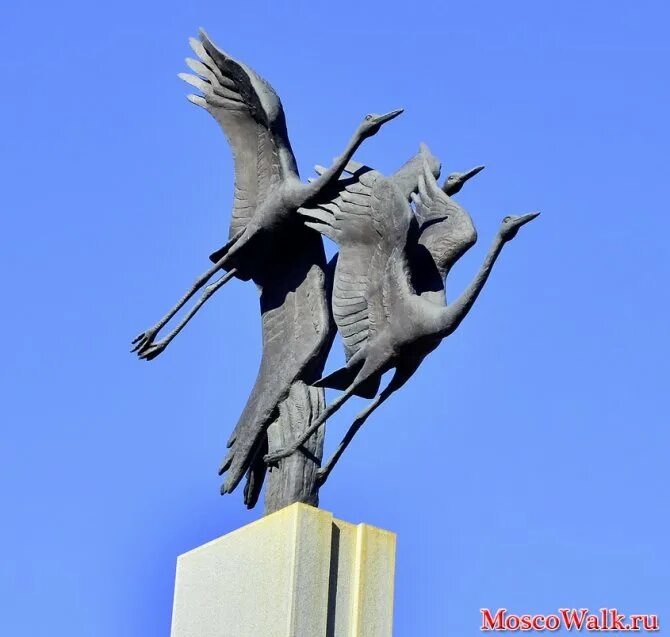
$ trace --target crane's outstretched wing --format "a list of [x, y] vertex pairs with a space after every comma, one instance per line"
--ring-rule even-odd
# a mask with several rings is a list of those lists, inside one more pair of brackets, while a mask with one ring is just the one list
[[[404, 260], [408, 233], [414, 218], [406, 197], [393, 181], [377, 172], [363, 167], [350, 178], [339, 181], [340, 191], [332, 201], [313, 208], [302, 208], [298, 212], [309, 219], [305, 225], [317, 230], [337, 243], [340, 249], [333, 283], [332, 306], [334, 319], [343, 340], [347, 362], [363, 347], [369, 338], [373, 338], [379, 325], [388, 320], [388, 309], [382, 283], [391, 260]], [[319, 385], [342, 389], [349, 385], [354, 368], [344, 368], [322, 380]], [[378, 388], [378, 379], [372, 385], [359, 387], [358, 394], [367, 397], [375, 394]]]
[[334, 334], [328, 303], [328, 284], [326, 263], [321, 236], [297, 223], [291, 232], [278, 237], [283, 258], [271, 259], [272, 265], [257, 280], [261, 293], [260, 301], [262, 317], [263, 351], [259, 372], [251, 394], [228, 443], [229, 450], [219, 472], [227, 474], [221, 493], [231, 493], [248, 470], [250, 483], [245, 491], [245, 500], [248, 506], [254, 506], [266, 471], [262, 458], [267, 449], [267, 428], [277, 417], [280, 403], [286, 399], [294, 382], [301, 381], [310, 385], [321, 376]]
[[[434, 156], [428, 147], [425, 143], [421, 143], [419, 147], [419, 151], [389, 177], [401, 191], [409, 198], [411, 194], [417, 191], [419, 178], [424, 170], [424, 164], [427, 163], [431, 172], [435, 179], [439, 178], [441, 169], [441, 164], [438, 158]], [[352, 160], [345, 167], [344, 172], [356, 177], [363, 173], [373, 171], [374, 169], [359, 162]], [[317, 165], [314, 170], [320, 175], [327, 169], [323, 166]], [[342, 188], [338, 188], [336, 192], [340, 190]]]
[[[471, 218], [467, 211], [444, 192], [439, 186], [430, 167], [426, 164], [419, 178], [418, 193], [410, 195], [414, 204], [420, 232], [418, 240], [419, 245], [427, 249], [442, 282], [455, 262], [476, 242], [477, 234]], [[417, 275], [424, 268], [416, 267]]]
[[435, 179], [439, 178], [441, 169], [441, 164], [438, 158], [434, 156], [428, 147], [425, 143], [421, 143], [418, 152], [394, 173], [390, 177], [407, 198], [411, 197], [411, 193], [416, 192], [420, 175], [422, 175], [426, 164]]
[[[230, 226], [229, 239], [245, 228], [247, 223], [272, 186], [280, 182], [288, 171], [297, 173], [288, 137], [283, 109], [279, 98], [271, 86], [250, 68], [215, 46], [202, 29], [199, 41], [191, 37], [190, 44], [200, 60], [186, 59], [187, 64], [198, 76], [184, 73], [180, 77], [201, 91], [203, 95], [188, 95], [189, 101], [204, 108], [217, 120], [229, 141], [235, 161], [235, 179], [234, 202]], [[216, 261], [216, 253], [211, 257]], [[280, 151], [283, 158], [280, 162]]]
[[[255, 505], [266, 471], [262, 458], [267, 451], [267, 428], [277, 416], [280, 404], [289, 397], [292, 385], [297, 382], [310, 384], [320, 377], [334, 334], [326, 289], [326, 260], [321, 237], [299, 223], [293, 221], [274, 232], [267, 248], [267, 266], [254, 268], [253, 281], [259, 286], [263, 332], [263, 353], [256, 382], [228, 444], [229, 450], [219, 472], [226, 474], [222, 492], [232, 492], [247, 472], [248, 480], [244, 498], [249, 507]], [[187, 64], [197, 75], [182, 74], [181, 78], [200, 89], [202, 96], [190, 95], [189, 100], [205, 109], [217, 120], [229, 141], [235, 161], [235, 191], [229, 238], [239, 235], [272, 190], [289, 177], [297, 177], [297, 170], [287, 133], [284, 112], [279, 98], [271, 86], [250, 68], [215, 46], [202, 30], [200, 40], [190, 39], [191, 46], [199, 59], [188, 59]], [[220, 249], [209, 257], [216, 262], [222, 255]]]

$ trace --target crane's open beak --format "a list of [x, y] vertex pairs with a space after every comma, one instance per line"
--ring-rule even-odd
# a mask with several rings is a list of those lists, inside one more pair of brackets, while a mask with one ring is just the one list
[[470, 179], [476, 175], [480, 172], [486, 167], [482, 165], [474, 168], [468, 171], [463, 175], [462, 180], [464, 182]]
[[395, 118], [404, 112], [404, 109], [397, 109], [386, 114], [378, 116], [375, 123], [380, 125], [385, 123]]
[[518, 227], [520, 227], [526, 224], [534, 219], [540, 215], [540, 212], [537, 212], [529, 214], [520, 217], [518, 221]]

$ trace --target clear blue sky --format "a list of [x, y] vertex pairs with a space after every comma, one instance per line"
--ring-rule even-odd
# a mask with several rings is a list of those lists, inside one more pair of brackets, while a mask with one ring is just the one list
[[[302, 175], [338, 154], [363, 114], [404, 107], [407, 111], [362, 148], [357, 158], [390, 173], [426, 141], [448, 171], [488, 165], [459, 197], [478, 225], [480, 241], [454, 271], [453, 293], [475, 273], [502, 216], [536, 210], [544, 213], [508, 246], [483, 294], [461, 329], [431, 356], [412, 381], [367, 424], [322, 492], [322, 506], [353, 522], [365, 521], [398, 532], [396, 636], [479, 635], [479, 607], [506, 607], [518, 612], [550, 612], [563, 605], [661, 614], [662, 634], [670, 634], [670, 583], [668, 491], [668, 311], [669, 161], [668, 4], [662, 1], [356, 2], [130, 2], [114, 2], [5, 3], [0, 11], [3, 98], [0, 102], [3, 231], [2, 266], [3, 400], [0, 476], [3, 500], [0, 634], [15, 637], [163, 637], [169, 633], [175, 556], [259, 516], [242, 508], [240, 492], [221, 499], [216, 468], [257, 371], [260, 338], [256, 292], [238, 281], [226, 287], [157, 361], [141, 364], [128, 353], [130, 339], [157, 319], [201, 270], [209, 253], [223, 242], [232, 198], [232, 163], [225, 140], [212, 119], [184, 99], [189, 88], [176, 78], [189, 52], [186, 39], [202, 24], [219, 44], [266, 76], [281, 94]], [[330, 444], [337, 442], [358, 403], [331, 421]]]

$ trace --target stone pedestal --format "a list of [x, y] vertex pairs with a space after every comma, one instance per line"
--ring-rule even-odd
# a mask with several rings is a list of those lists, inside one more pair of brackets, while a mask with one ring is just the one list
[[299, 503], [286, 508], [178, 557], [171, 637], [391, 637], [392, 629], [395, 534], [363, 524], [355, 525], [335, 519], [331, 513]]

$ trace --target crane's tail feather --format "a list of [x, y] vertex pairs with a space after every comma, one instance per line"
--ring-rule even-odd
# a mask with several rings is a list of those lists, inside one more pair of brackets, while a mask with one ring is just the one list
[[244, 503], [248, 509], [254, 508], [258, 501], [265, 479], [267, 468], [264, 460], [264, 456], [268, 451], [268, 440], [267, 435], [263, 435], [260, 440], [256, 450], [254, 458], [251, 463], [247, 472], [244, 490]]

